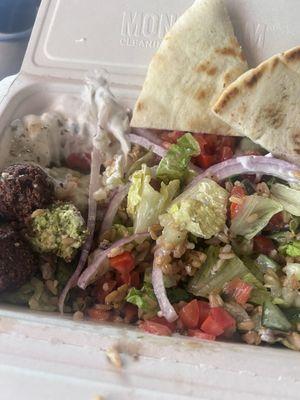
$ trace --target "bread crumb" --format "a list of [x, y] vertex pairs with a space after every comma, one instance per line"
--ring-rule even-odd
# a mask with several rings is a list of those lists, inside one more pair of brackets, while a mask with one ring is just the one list
[[119, 353], [115, 347], [112, 347], [106, 351], [106, 354], [109, 360], [115, 367], [119, 369], [122, 368], [122, 361]]

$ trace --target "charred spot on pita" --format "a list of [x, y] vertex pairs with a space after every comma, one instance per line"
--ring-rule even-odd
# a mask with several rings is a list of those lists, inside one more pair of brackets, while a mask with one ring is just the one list
[[290, 50], [290, 51], [283, 54], [284, 57], [286, 61], [292, 61], [290, 62], [296, 61], [300, 59], [300, 47], [295, 48], [297, 49]]
[[140, 101], [139, 101], [136, 106], [137, 111], [142, 111], [144, 108], [144, 103]]
[[204, 72], [211, 76], [215, 75], [216, 74], [218, 69], [217, 68], [216, 66], [211, 65], [210, 60], [209, 62], [208, 60], [201, 63], [197, 66], [196, 67], [196, 72], [200, 72], [198, 73]]
[[235, 87], [225, 93], [219, 101], [214, 107], [213, 110], [217, 113], [219, 113], [221, 110], [222, 109], [226, 107], [229, 101], [233, 98], [238, 95], [239, 91], [237, 87]]
[[207, 95], [207, 91], [205, 89], [201, 89], [201, 88], [196, 92], [195, 97], [196, 99], [200, 101], [206, 97]]

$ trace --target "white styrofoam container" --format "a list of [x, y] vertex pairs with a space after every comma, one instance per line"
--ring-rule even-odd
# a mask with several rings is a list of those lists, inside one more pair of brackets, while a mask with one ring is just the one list
[[[0, 375], [1, 399], [16, 399], [21, 393], [24, 399], [92, 399], [93, 394], [104, 395], [106, 399], [189, 399], [193, 398], [210, 399], [298, 399], [300, 391], [300, 355], [288, 350], [250, 347], [242, 344], [201, 342], [181, 337], [163, 338], [146, 335], [132, 327], [84, 322], [74, 322], [57, 314], [38, 314], [25, 309], [0, 305]], [[44, 0], [41, 5], [31, 39], [21, 71], [0, 102], [0, 134], [9, 122], [28, 113], [40, 113], [46, 110], [57, 95], [68, 93], [80, 94], [86, 72], [103, 68], [108, 71], [113, 90], [123, 103], [132, 106], [137, 96], [146, 73], [148, 63], [166, 31], [183, 11], [192, 4], [193, 0], [109, 0]], [[249, 63], [253, 66], [273, 54], [299, 44], [300, 30], [298, 19], [300, 5], [298, 0], [226, 0], [236, 33], [245, 50]], [[120, 350], [124, 365], [122, 371], [117, 371], [106, 359], [106, 350], [115, 345]]]

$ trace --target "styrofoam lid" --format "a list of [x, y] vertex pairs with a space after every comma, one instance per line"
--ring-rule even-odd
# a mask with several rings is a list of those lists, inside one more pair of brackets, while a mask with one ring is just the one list
[[[194, 0], [47, 0], [43, 0], [22, 68], [22, 72], [38, 75], [76, 79], [81, 79], [86, 71], [103, 68], [109, 72], [113, 83], [138, 85], [142, 83], [150, 60], [166, 32], [187, 7], [192, 4]], [[230, 0], [226, 1], [237, 35], [244, 48], [250, 64], [255, 65], [267, 57], [299, 44], [300, 26], [298, 20], [300, 5], [298, 0]]]

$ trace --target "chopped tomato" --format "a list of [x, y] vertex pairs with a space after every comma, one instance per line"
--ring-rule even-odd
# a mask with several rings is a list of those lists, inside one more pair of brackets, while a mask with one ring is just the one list
[[178, 139], [184, 135], [184, 132], [178, 131], [172, 131], [170, 132], [166, 132], [162, 133], [161, 137], [163, 141], [174, 144], [176, 143]]
[[67, 167], [73, 169], [78, 170], [82, 172], [88, 172], [90, 171], [91, 161], [91, 154], [89, 153], [72, 153], [67, 157], [66, 162]]
[[204, 340], [210, 340], [214, 341], [216, 338], [216, 336], [211, 334], [206, 333], [200, 330], [193, 330], [189, 329], [188, 332], [188, 336], [195, 337]]
[[233, 156], [233, 151], [229, 146], [225, 146], [221, 149], [220, 158], [220, 162], [225, 161], [232, 158]]
[[268, 224], [265, 228], [266, 231], [274, 231], [282, 229], [284, 226], [284, 219], [283, 212], [278, 212], [280, 213], [275, 214], [270, 220]]
[[210, 315], [219, 326], [221, 326], [224, 331], [227, 329], [236, 327], [236, 322], [235, 320], [224, 308], [220, 307], [212, 307], [210, 311]]
[[232, 149], [233, 150], [235, 148], [236, 144], [236, 138], [231, 136], [221, 136], [220, 139], [220, 144], [218, 144], [222, 147], [228, 147]]
[[176, 324], [175, 322], [171, 322], [167, 321], [164, 317], [160, 317], [156, 316], [147, 321], [149, 321], [161, 324], [167, 326], [173, 333], [176, 329]]
[[202, 301], [198, 301], [199, 313], [199, 327], [202, 324], [209, 314], [210, 306], [208, 302]]
[[92, 308], [87, 309], [87, 313], [89, 317], [90, 318], [94, 320], [101, 321], [107, 321], [110, 319], [111, 315], [110, 311], [97, 308], [94, 307]]
[[272, 240], [269, 238], [259, 235], [261, 236], [256, 236], [253, 240], [253, 246], [254, 252], [261, 254], [269, 255], [271, 251], [275, 249], [275, 246]]
[[216, 155], [212, 154], [204, 154], [202, 153], [192, 159], [200, 168], [206, 169], [217, 163], [217, 160]]
[[198, 327], [199, 323], [200, 311], [198, 303], [196, 299], [190, 302], [186, 305], [180, 310], [179, 317], [186, 328], [193, 329], [197, 327]]
[[[231, 197], [236, 198], [240, 200], [242, 200], [246, 195], [245, 189], [241, 186], [237, 186], [236, 184], [231, 191]], [[240, 201], [238, 202], [232, 201], [231, 199], [230, 210], [230, 218], [233, 219], [238, 213], [242, 205]]]
[[124, 322], [127, 323], [132, 323], [138, 320], [138, 307], [132, 304], [128, 303], [126, 303], [123, 310], [124, 314]]
[[139, 328], [146, 332], [156, 335], [163, 336], [170, 336], [172, 335], [172, 331], [166, 326], [160, 323], [153, 322], [153, 321], [148, 320], [143, 322], [139, 325]]
[[212, 335], [217, 337], [218, 336], [222, 335], [224, 332], [224, 330], [220, 324], [213, 319], [211, 315], [209, 315], [202, 324], [201, 326], [201, 330], [205, 333]]
[[248, 284], [237, 277], [227, 284], [224, 291], [234, 299], [237, 303], [242, 305], [246, 304], [250, 297], [251, 292], [253, 288], [250, 284]]
[[131, 272], [134, 268], [135, 264], [135, 261], [133, 255], [129, 252], [125, 252], [123, 253], [118, 255], [114, 257], [109, 259], [110, 267], [116, 270], [121, 273], [127, 272]]

